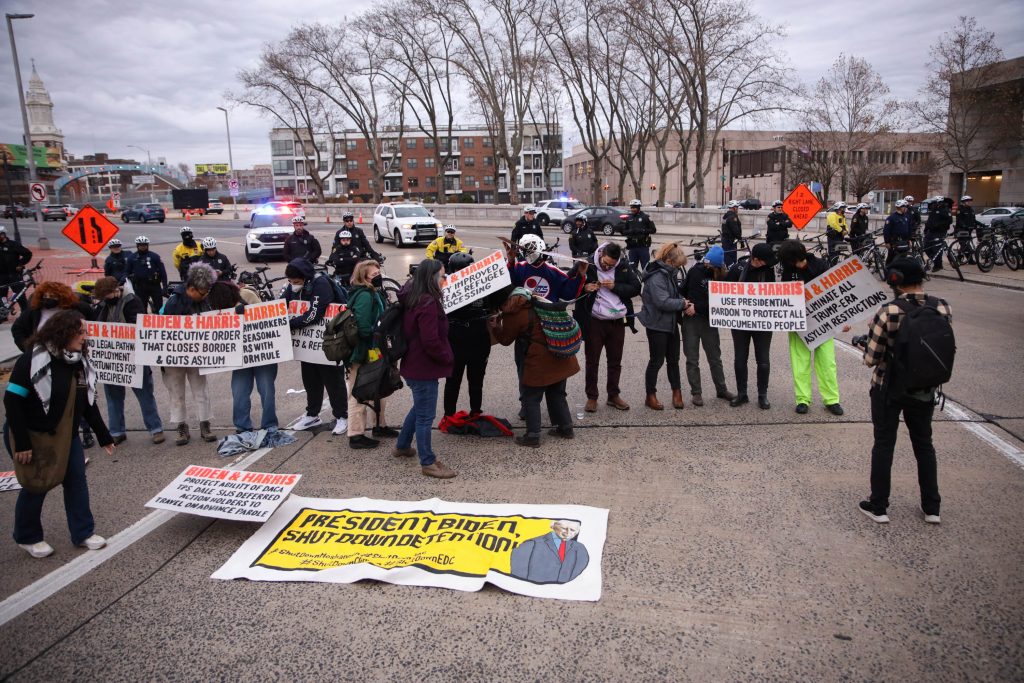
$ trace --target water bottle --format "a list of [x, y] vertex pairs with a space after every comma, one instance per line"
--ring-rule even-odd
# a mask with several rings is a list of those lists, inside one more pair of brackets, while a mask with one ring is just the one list
[[576, 421], [581, 421], [585, 418], [584, 404], [582, 403], [575, 403], [576, 415]]

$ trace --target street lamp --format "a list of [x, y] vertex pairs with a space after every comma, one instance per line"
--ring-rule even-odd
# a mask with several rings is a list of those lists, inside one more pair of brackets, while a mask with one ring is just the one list
[[[146, 153], [147, 157], [147, 174], [152, 174], [152, 161], [150, 151], [141, 147], [137, 145], [127, 145], [127, 147], [137, 149]], [[151, 190], [150, 193], [151, 202], [155, 202], [155, 196], [153, 190], [155, 185], [154, 183], [150, 183]]]
[[[233, 162], [232, 150], [231, 145], [230, 130], [228, 114], [228, 110], [223, 107], [218, 107], [216, 108], [224, 112], [227, 135], [227, 139], [229, 151], [229, 164], [231, 171], [231, 178], [237, 181], [236, 171]], [[233, 218], [238, 221], [239, 215], [237, 208], [237, 190], [232, 195], [234, 210]]]
[[[21, 77], [13, 29], [12, 21], [18, 19], [28, 19], [33, 18], [35, 14], [13, 13], [6, 13], [6, 19], [18, 91], [26, 148], [26, 155], [29, 172], [29, 183], [35, 182], [37, 178], [34, 156], [34, 150], [30, 132], [28, 117]], [[33, 206], [37, 223], [39, 227], [39, 248], [43, 250], [49, 249], [48, 241], [45, 236], [45, 225], [41, 218], [37, 201], [32, 203], [30, 195], [30, 202]]]

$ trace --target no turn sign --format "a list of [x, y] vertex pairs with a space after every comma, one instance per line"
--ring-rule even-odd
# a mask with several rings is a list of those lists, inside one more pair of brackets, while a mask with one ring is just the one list
[[47, 192], [44, 184], [36, 182], [37, 183], [31, 183], [29, 188], [31, 197], [33, 201], [41, 203], [47, 201]]

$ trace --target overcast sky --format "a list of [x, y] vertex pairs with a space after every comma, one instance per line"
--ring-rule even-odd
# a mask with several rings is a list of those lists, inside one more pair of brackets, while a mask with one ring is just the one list
[[[298, 3], [262, 0], [144, 2], [104, 0], [0, 0], [6, 12], [36, 13], [33, 19], [14, 21], [24, 86], [27, 90], [32, 58], [54, 102], [54, 122], [63, 131], [68, 151], [78, 157], [97, 151], [144, 161], [144, 155], [126, 145], [139, 145], [172, 164], [228, 162], [223, 112], [219, 112], [225, 89], [234, 88], [237, 69], [253, 64], [263, 43], [283, 38], [292, 24], [308, 21], [338, 21], [368, 4], [360, 1], [308, 0]], [[786, 55], [800, 79], [810, 85], [822, 76], [841, 51], [868, 59], [898, 97], [911, 99], [925, 75], [929, 47], [964, 12], [973, 11], [980, 24], [993, 31], [1007, 58], [1024, 56], [1024, 14], [1020, 0], [987, 0], [971, 3], [947, 0], [860, 0], [854, 3], [751, 0], [764, 28], [764, 38]], [[269, 162], [268, 121], [243, 108], [230, 112], [234, 160], [238, 169]], [[4, 30], [0, 61], [0, 142], [21, 143], [22, 131], [9, 45]], [[777, 37], [776, 28], [785, 27], [787, 37]]]

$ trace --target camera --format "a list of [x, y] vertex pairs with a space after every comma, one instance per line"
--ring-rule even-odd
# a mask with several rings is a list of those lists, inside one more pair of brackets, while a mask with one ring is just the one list
[[868, 334], [855, 336], [851, 340], [851, 344], [862, 349], [866, 349], [868, 340]]

